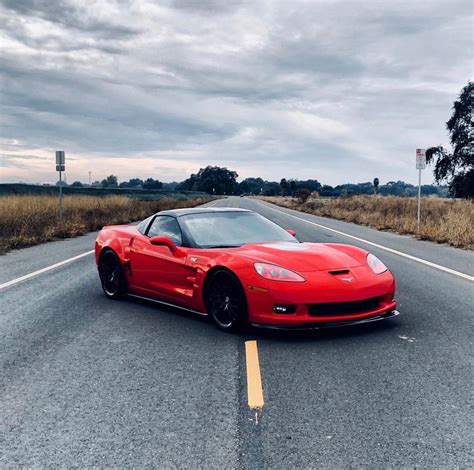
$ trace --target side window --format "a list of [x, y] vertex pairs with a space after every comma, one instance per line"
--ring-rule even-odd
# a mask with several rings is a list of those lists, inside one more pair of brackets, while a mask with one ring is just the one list
[[157, 216], [153, 222], [147, 233], [148, 237], [159, 236], [166, 236], [170, 238], [176, 245], [182, 245], [182, 240], [181, 231], [177, 221], [174, 217], [166, 216]]
[[152, 218], [152, 216], [151, 216], [141, 222], [137, 225], [137, 229], [141, 234], [145, 234], [147, 228]]

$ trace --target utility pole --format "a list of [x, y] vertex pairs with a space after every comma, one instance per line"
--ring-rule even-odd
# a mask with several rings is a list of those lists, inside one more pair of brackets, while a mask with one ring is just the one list
[[92, 182], [91, 177], [91, 173], [93, 172], [89, 171], [88, 173], [89, 177], [89, 185], [91, 185], [91, 180]]

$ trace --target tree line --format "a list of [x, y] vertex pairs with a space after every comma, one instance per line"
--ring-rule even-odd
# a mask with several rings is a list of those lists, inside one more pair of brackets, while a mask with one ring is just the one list
[[145, 189], [143, 190], [156, 189], [175, 189], [179, 183], [177, 182], [166, 183], [153, 178], [148, 178], [144, 180], [137, 178], [132, 178], [128, 181], [118, 182], [118, 177], [114, 175], [110, 175], [100, 181], [95, 181], [89, 185], [76, 180], [70, 185], [63, 181], [61, 183], [57, 181], [56, 185], [62, 184], [63, 186], [80, 187], [109, 188]]
[[[93, 182], [92, 187], [112, 188], [151, 189], [166, 189], [203, 192], [216, 195], [236, 195], [295, 196], [303, 199], [314, 191], [323, 197], [340, 197], [356, 195], [365, 195], [377, 193], [383, 195], [392, 195], [412, 197], [417, 195], [417, 186], [401, 181], [390, 181], [384, 184], [380, 185], [376, 177], [373, 182], [351, 183], [333, 186], [321, 183], [315, 179], [300, 180], [283, 178], [279, 181], [270, 181], [257, 177], [249, 177], [237, 182], [238, 173], [223, 167], [209, 166], [200, 169], [198, 173], [192, 175], [187, 179], [181, 182], [164, 183], [156, 179], [150, 178], [143, 180], [139, 178], [134, 178], [119, 183], [116, 175], [111, 175], [101, 181]], [[444, 197], [448, 196], [449, 186], [431, 185], [422, 185], [421, 191], [424, 196], [433, 195]], [[71, 187], [85, 187], [89, 186], [75, 181]]]

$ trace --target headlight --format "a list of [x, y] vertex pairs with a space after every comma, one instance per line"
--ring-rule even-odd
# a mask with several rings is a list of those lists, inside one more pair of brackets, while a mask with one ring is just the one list
[[264, 263], [255, 263], [254, 267], [257, 273], [264, 278], [270, 280], [292, 282], [304, 282], [305, 280], [302, 276], [294, 272], [280, 266]]
[[367, 262], [369, 266], [375, 274], [380, 274], [384, 272], [388, 269], [384, 264], [383, 262], [379, 260], [376, 256], [370, 253], [367, 256]]

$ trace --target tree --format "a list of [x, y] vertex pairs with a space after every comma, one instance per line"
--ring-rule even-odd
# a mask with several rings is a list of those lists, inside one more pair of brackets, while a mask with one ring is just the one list
[[154, 180], [153, 178], [149, 178], [145, 180], [142, 185], [143, 187], [143, 189], [161, 189], [162, 187], [162, 183], [158, 180]]
[[244, 180], [238, 184], [238, 193], [241, 194], [249, 194], [250, 192], [250, 187], [249, 183], [245, 180]]
[[379, 184], [379, 180], [376, 176], [376, 178], [374, 178], [373, 182], [375, 194], [377, 194], [377, 192]]
[[384, 195], [407, 196], [411, 195], [414, 190], [416, 193], [416, 188], [412, 185], [399, 180], [400, 181], [389, 181], [384, 185], [380, 187], [380, 194]]
[[434, 174], [435, 178], [438, 183], [444, 180], [448, 181], [450, 193], [457, 197], [462, 197], [469, 198], [474, 197], [474, 141], [473, 120], [472, 116], [474, 97], [474, 82], [468, 82], [461, 92], [458, 99], [454, 102], [453, 109], [453, 114], [446, 124], [452, 147], [452, 154], [441, 146], [433, 147], [429, 148], [426, 153], [427, 158], [427, 162], [435, 162]]
[[238, 190], [241, 194], [245, 193], [246, 194], [252, 194], [256, 195], [260, 194], [264, 185], [264, 182], [262, 178], [258, 177], [257, 178], [249, 177], [240, 182]]
[[237, 191], [238, 185], [236, 180], [238, 176], [237, 172], [216, 166], [208, 166], [205, 168], [201, 168], [197, 174], [193, 174], [186, 180], [181, 183], [177, 188], [184, 190], [202, 191], [211, 194], [216, 194], [220, 195], [225, 194], [233, 194]]
[[163, 182], [162, 184], [162, 188], [165, 189], [171, 190], [175, 190], [179, 184], [178, 182], [174, 181], [172, 182], [167, 182], [169, 183]]
[[280, 182], [281, 192], [283, 196], [284, 196], [288, 195], [290, 190], [290, 186], [286, 179], [284, 178], [282, 178]]
[[295, 180], [291, 180], [289, 183], [290, 186], [291, 196], [293, 196], [295, 195], [295, 191], [297, 186], [297, 184]]
[[275, 182], [271, 182], [265, 181], [265, 182], [262, 188], [262, 194], [265, 196], [276, 196], [281, 194], [281, 187], [279, 183]]
[[104, 188], [118, 187], [118, 181], [117, 177], [113, 175], [109, 175], [109, 176], [101, 181], [101, 186]]
[[119, 186], [121, 188], [142, 188], [144, 183], [143, 180], [142, 180], [138, 178], [133, 178], [126, 182], [121, 182]]
[[83, 184], [79, 181], [74, 181], [71, 185], [71, 187], [83, 187]]
[[296, 181], [296, 189], [305, 188], [311, 191], [311, 192], [315, 191], [319, 192], [322, 188], [322, 186], [318, 180], [309, 179], [307, 180]]
[[450, 193], [458, 197], [472, 198], [474, 195], [474, 172], [472, 168], [469, 171], [461, 173], [453, 177], [449, 185]]
[[331, 197], [336, 195], [333, 187], [329, 185], [323, 185], [319, 191], [321, 196], [324, 197]]

